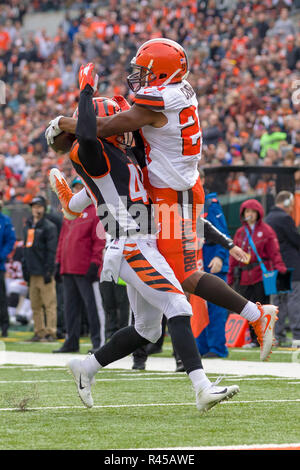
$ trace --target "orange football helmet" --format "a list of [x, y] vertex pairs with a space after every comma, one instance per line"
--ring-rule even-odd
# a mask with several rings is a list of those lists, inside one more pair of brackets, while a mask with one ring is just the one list
[[[95, 111], [97, 117], [104, 117], [111, 116], [120, 112], [126, 109], [130, 109], [130, 106], [124, 98], [120, 96], [117, 96], [113, 98], [101, 97], [97, 97], [93, 98], [93, 102]], [[130, 145], [129, 141], [132, 141], [132, 137], [124, 134], [120, 135], [107, 137], [104, 139], [112, 143], [116, 146], [120, 148], [120, 147]], [[78, 118], [78, 107], [74, 112], [72, 118]], [[122, 106], [119, 105], [119, 101], [120, 102]], [[123, 100], [122, 102], [121, 97]]]
[[179, 83], [187, 77], [188, 73], [188, 60], [187, 55], [183, 47], [175, 41], [164, 38], [159, 38], [146, 41], [138, 50], [136, 56], [132, 59], [131, 64], [134, 72], [127, 77], [128, 85], [135, 93], [143, 86], [163, 86], [175, 83]]

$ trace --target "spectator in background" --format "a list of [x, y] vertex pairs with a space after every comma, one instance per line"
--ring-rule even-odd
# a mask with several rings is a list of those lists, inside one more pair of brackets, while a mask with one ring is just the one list
[[24, 279], [29, 285], [29, 295], [33, 312], [34, 330], [34, 336], [28, 341], [47, 341], [51, 342], [56, 340], [57, 318], [57, 305], [54, 276], [55, 260], [55, 256], [57, 244], [57, 230], [55, 224], [45, 217], [47, 207], [47, 203], [44, 197], [39, 195], [34, 198], [31, 203], [32, 216], [26, 221], [24, 229], [24, 249], [23, 272]]
[[[62, 279], [60, 275], [55, 271], [55, 277], [57, 305], [57, 331], [56, 333], [57, 339], [61, 339], [65, 337], [64, 312], [64, 307], [63, 286]], [[55, 224], [57, 231], [57, 238], [59, 239], [60, 232], [62, 227], [63, 219], [63, 214], [58, 212], [52, 207], [46, 212], [46, 217]]]
[[5, 27], [4, 26], [2, 22], [0, 24], [0, 51], [2, 54], [8, 50], [11, 44], [11, 38], [9, 33]]
[[281, 40], [283, 40], [289, 35], [294, 35], [295, 33], [295, 27], [293, 22], [289, 17], [289, 10], [286, 8], [282, 8], [280, 12], [280, 16], [275, 23], [273, 28], [269, 32], [271, 36], [275, 36], [278, 35]]
[[286, 55], [287, 65], [290, 70], [294, 70], [296, 68], [297, 64], [300, 60], [300, 45], [295, 44], [295, 37], [291, 35], [288, 35], [286, 39]]
[[[231, 256], [229, 261], [228, 284], [233, 286], [235, 282], [235, 289], [249, 300], [263, 304], [270, 304], [269, 296], [265, 294], [262, 278], [262, 271], [258, 260], [249, 243], [246, 231], [247, 228], [259, 254], [268, 270], [277, 269], [280, 273], [285, 273], [287, 269], [283, 261], [280, 253], [278, 240], [275, 232], [270, 226], [263, 221], [264, 214], [264, 210], [261, 204], [255, 199], [250, 199], [243, 202], [240, 207], [240, 218], [242, 225], [236, 232], [234, 236], [234, 244], [238, 246], [251, 255], [249, 264], [244, 265], [236, 260]], [[259, 347], [257, 339], [252, 327], [250, 327], [251, 341], [249, 347]]]
[[9, 256], [6, 265], [6, 287], [8, 308], [9, 318], [12, 325], [18, 324], [27, 325], [32, 321], [32, 312], [30, 300], [28, 296], [29, 289], [27, 283], [23, 280], [22, 261], [24, 257], [23, 241], [17, 240], [12, 251]]
[[[294, 90], [293, 85], [299, 78], [298, 52], [300, 41], [299, 25], [288, 17], [289, 11], [280, 7], [285, 3], [248, 1], [223, 3], [220, 11], [219, 2], [203, 2], [174, 0], [159, 8], [157, 2], [146, 2], [141, 8], [141, 2], [131, 1], [128, 9], [128, 2], [109, 2], [101, 7], [101, 16], [89, 1], [83, 9], [72, 9], [72, 20], [67, 13], [53, 36], [39, 29], [25, 34], [22, 22], [25, 13], [46, 12], [49, 8], [62, 9], [70, 6], [68, 1], [44, 2], [9, 2], [0, 6], [0, 15], [3, 25], [0, 29], [0, 79], [6, 83], [6, 104], [0, 108], [0, 153], [10, 158], [9, 147], [18, 143], [19, 152], [25, 161], [25, 170], [17, 175], [21, 181], [12, 200], [28, 203], [26, 182], [33, 179], [44, 190], [47, 186], [47, 171], [54, 165], [66, 174], [69, 170], [65, 162], [46, 145], [43, 133], [51, 117], [60, 114], [63, 106], [64, 114], [71, 116], [77, 106], [78, 92], [73, 83], [81, 63], [95, 62], [100, 77], [99, 92], [108, 96], [122, 94], [130, 101], [132, 97], [123, 79], [128, 73], [126, 68], [138, 45], [156, 36], [168, 37], [182, 44], [190, 57], [190, 73], [188, 78], [198, 97], [200, 116], [204, 139], [203, 160], [207, 166], [221, 164], [235, 165], [244, 161], [243, 146], [250, 144], [251, 150], [260, 153], [260, 137], [271, 124], [278, 121], [287, 141], [294, 143], [293, 136], [299, 122], [299, 103], [290, 97]], [[223, 150], [216, 156], [216, 148], [222, 142], [226, 147], [226, 160], [222, 156]], [[283, 156], [279, 151], [276, 164], [280, 166]], [[257, 164], [264, 164], [266, 160], [260, 160]]]
[[276, 195], [275, 205], [270, 211], [264, 220], [273, 228], [277, 235], [279, 243], [281, 255], [286, 266], [293, 269], [292, 276], [292, 291], [274, 296], [274, 304], [279, 307], [278, 321], [275, 326], [275, 335], [278, 345], [282, 345], [286, 344], [286, 321], [288, 320], [290, 329], [292, 333], [292, 347], [300, 347], [300, 313], [299, 309], [300, 301], [300, 235], [292, 217], [294, 205], [294, 198], [293, 194], [287, 191], [282, 191]]
[[[105, 240], [99, 237], [97, 230], [99, 219], [92, 203], [83, 211], [82, 216], [71, 220], [64, 220], [59, 239], [56, 257], [57, 266], [56, 271], [63, 277], [64, 308], [66, 335], [64, 343], [60, 349], [52, 351], [55, 353], [78, 352], [80, 347], [79, 343], [81, 330], [81, 306], [83, 302], [88, 319], [92, 347], [92, 351], [97, 349], [104, 344], [104, 336], [105, 320], [99, 288], [99, 277], [102, 266], [102, 259]], [[79, 177], [75, 177], [71, 184], [73, 192], [77, 193], [84, 187], [82, 181]]]
[[9, 147], [9, 155], [6, 157], [5, 162], [6, 166], [10, 168], [15, 175], [19, 175], [19, 177], [22, 177], [25, 170], [25, 168], [26, 164], [24, 159], [21, 154], [20, 156], [18, 145], [14, 144]]
[[286, 132], [282, 132], [280, 125], [276, 122], [276, 123], [271, 124], [267, 132], [263, 134], [260, 140], [260, 145], [261, 149], [260, 156], [262, 158], [264, 158], [267, 154], [268, 149], [272, 149], [277, 150], [279, 149], [282, 142], [286, 141], [287, 137], [287, 136]]
[[203, 134], [203, 139], [204, 145], [210, 146], [211, 144], [216, 146], [223, 136], [220, 122], [217, 114], [212, 114], [209, 118], [208, 122], [208, 126]]
[[11, 170], [5, 163], [5, 159], [4, 155], [0, 155], [0, 178], [4, 177], [8, 185], [13, 174]]
[[9, 217], [3, 214], [2, 215], [3, 199], [3, 195], [0, 191], [0, 319], [1, 337], [7, 337], [8, 333], [9, 323], [9, 319], [7, 303], [7, 299], [5, 283], [5, 264], [8, 254], [13, 250], [14, 244], [16, 240], [14, 228]]
[[268, 22], [267, 22], [265, 13], [264, 12], [260, 12], [257, 17], [257, 20], [255, 25], [258, 31], [259, 37], [263, 40], [269, 28]]

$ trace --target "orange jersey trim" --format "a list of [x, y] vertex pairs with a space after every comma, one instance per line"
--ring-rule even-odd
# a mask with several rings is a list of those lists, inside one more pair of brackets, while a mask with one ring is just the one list
[[164, 109], [164, 100], [160, 97], [149, 96], [141, 95], [136, 95], [134, 99], [135, 104], [149, 107], [153, 109]]

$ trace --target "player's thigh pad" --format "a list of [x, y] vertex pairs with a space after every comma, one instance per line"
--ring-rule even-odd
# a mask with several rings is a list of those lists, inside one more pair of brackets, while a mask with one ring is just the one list
[[120, 277], [126, 282], [135, 288], [144, 299], [151, 305], [163, 313], [168, 319], [178, 315], [192, 315], [192, 310], [190, 305], [185, 296], [181, 286], [174, 273], [164, 258], [157, 249], [155, 240], [142, 240], [136, 240], [132, 243], [125, 244], [124, 251], [124, 257], [121, 264]]
[[127, 291], [130, 304], [132, 310], [134, 315], [134, 326], [137, 332], [144, 338], [153, 343], [156, 343], [160, 337], [162, 331], [161, 327], [162, 315], [163, 317], [162, 311], [156, 308], [144, 299], [144, 297], [140, 294], [136, 288], [129, 284], [127, 286]]

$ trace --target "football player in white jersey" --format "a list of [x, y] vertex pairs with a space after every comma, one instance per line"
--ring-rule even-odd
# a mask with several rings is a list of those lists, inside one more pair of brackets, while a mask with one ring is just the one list
[[[168, 39], [161, 38], [148, 41], [140, 47], [132, 61], [133, 72], [128, 78], [129, 87], [135, 92], [134, 105], [127, 111], [115, 115], [97, 119], [97, 136], [103, 138], [140, 129], [144, 143], [146, 158], [146, 164], [144, 170], [144, 184], [149, 193], [155, 209], [157, 221], [160, 225], [161, 229], [158, 235], [158, 249], [172, 268], [184, 291], [199, 296], [210, 302], [242, 315], [252, 324], [260, 344], [262, 361], [268, 357], [272, 347], [277, 310], [276, 306], [254, 304], [234, 291], [222, 280], [212, 274], [199, 271], [197, 262], [198, 248], [196, 225], [204, 203], [204, 193], [197, 168], [201, 155], [202, 138], [198, 112], [198, 103], [194, 90], [186, 80], [188, 73], [188, 59], [185, 50], [177, 43]], [[60, 116], [52, 126], [53, 135], [61, 130], [75, 134], [76, 120]]]
[[[157, 249], [155, 236], [152, 232], [152, 211], [148, 196], [141, 182], [138, 169], [131, 159], [131, 149], [124, 145], [124, 136], [114, 136], [109, 139], [97, 139], [96, 116], [108, 116], [122, 111], [116, 101], [103, 97], [93, 98], [97, 82], [93, 63], [81, 67], [79, 76], [80, 90], [76, 131], [69, 156], [73, 166], [84, 182], [85, 189], [74, 195], [58, 169], [52, 169], [49, 176], [52, 188], [59, 198], [69, 218], [78, 216], [80, 211], [92, 200], [97, 208], [97, 213], [104, 229], [112, 238], [105, 254], [101, 280], [118, 282], [119, 276], [126, 282], [129, 300], [135, 319], [134, 324], [118, 330], [106, 344], [82, 361], [75, 359], [69, 362], [68, 366], [75, 379], [79, 395], [86, 407], [93, 407], [91, 389], [96, 373], [103, 367], [134, 352], [138, 348], [150, 342], [156, 343], [161, 334], [161, 322], [163, 313], [168, 321], [168, 327], [172, 340], [182, 359], [187, 373], [193, 384], [196, 394], [196, 403], [199, 411], [206, 411], [221, 401], [233, 397], [240, 389], [235, 385], [221, 387], [211, 383], [204, 372], [201, 360], [191, 328], [190, 321], [192, 310], [180, 284], [166, 261]], [[137, 213], [144, 213], [144, 218], [136, 217]]]

